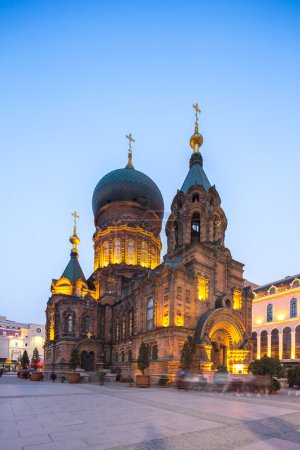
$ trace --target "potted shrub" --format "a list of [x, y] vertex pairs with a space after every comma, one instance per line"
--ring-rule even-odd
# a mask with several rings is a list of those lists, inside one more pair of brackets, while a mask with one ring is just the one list
[[66, 381], [66, 378], [63, 374], [60, 379], [62, 384], [63, 383]]
[[255, 375], [254, 382], [258, 387], [259, 390], [263, 390], [264, 393], [267, 394], [271, 392], [275, 392], [280, 389], [281, 386], [279, 382], [273, 378], [274, 376], [281, 378], [284, 374], [284, 369], [279, 361], [278, 357], [273, 358], [265, 355], [259, 360], [254, 360], [249, 366], [249, 371]]
[[139, 353], [137, 362], [138, 368], [142, 373], [142, 375], [137, 375], [136, 378], [136, 385], [139, 387], [144, 387], [142, 388], [150, 387], [150, 376], [144, 374], [145, 369], [147, 369], [150, 365], [150, 348], [149, 344], [144, 344], [146, 343], [142, 342], [139, 349]]
[[169, 376], [164, 375], [163, 374], [160, 378], [158, 383], [160, 387], [167, 387], [170, 382], [169, 378], [167, 377]]
[[105, 380], [106, 372], [102, 370], [100, 370], [97, 375], [97, 377], [98, 375], [99, 385], [104, 385]]
[[35, 348], [33, 352], [33, 355], [31, 361], [31, 368], [32, 366], [34, 370], [31, 374], [31, 378], [30, 376], [31, 381], [40, 381], [41, 375], [41, 373], [37, 371], [40, 360], [39, 353], [37, 348]]
[[127, 381], [130, 388], [131, 386], [132, 388], [134, 381], [133, 377], [129, 376], [131, 377], [128, 377]]
[[53, 381], [51, 382], [55, 382], [55, 381], [57, 377], [57, 375], [53, 372], [52, 374], [51, 372], [50, 379]]
[[74, 347], [72, 350], [69, 365], [71, 370], [73, 370], [73, 372], [69, 373], [68, 376], [68, 382], [71, 383], [79, 383], [80, 379], [80, 374], [75, 372], [76, 368], [78, 367], [80, 363], [78, 349]]
[[20, 361], [21, 365], [21, 372], [20, 374], [22, 379], [28, 379], [29, 375], [28, 371], [27, 370], [28, 367], [30, 362], [28, 355], [27, 350], [25, 349], [22, 356]]

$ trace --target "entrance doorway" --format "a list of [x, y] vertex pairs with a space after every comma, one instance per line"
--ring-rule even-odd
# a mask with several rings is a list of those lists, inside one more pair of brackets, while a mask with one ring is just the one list
[[93, 371], [95, 370], [94, 365], [94, 353], [93, 351], [87, 352], [88, 351], [83, 351], [81, 354], [81, 368], [85, 370], [86, 371]]

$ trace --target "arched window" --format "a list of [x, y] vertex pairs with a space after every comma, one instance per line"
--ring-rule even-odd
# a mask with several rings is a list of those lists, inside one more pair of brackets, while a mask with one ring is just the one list
[[191, 226], [191, 242], [200, 242], [200, 214], [198, 213], [194, 213], [192, 217]]
[[132, 309], [129, 314], [129, 334], [131, 337], [134, 333], [134, 315]]
[[220, 230], [220, 220], [218, 216], [214, 216], [213, 225], [213, 241], [216, 242], [220, 237], [219, 228]]
[[125, 361], [125, 353], [123, 350], [121, 354], [121, 360], [123, 364]]
[[266, 330], [265, 330], [261, 332], [261, 347], [260, 356], [261, 358], [266, 355], [267, 355], [268, 351], [268, 334]]
[[290, 318], [294, 318], [297, 317], [297, 300], [298, 299], [294, 298], [290, 301]]
[[179, 233], [178, 226], [177, 222], [174, 222], [174, 232], [175, 242], [175, 246], [178, 246], [179, 244]]
[[89, 334], [90, 328], [90, 318], [87, 316], [85, 316], [83, 320], [83, 333], [87, 334], [88, 332]]
[[130, 349], [128, 352], [128, 362], [131, 363], [132, 361], [132, 352]]
[[198, 193], [194, 193], [192, 197], [192, 202], [194, 203], [195, 202], [199, 202], [199, 194]]
[[135, 265], [136, 263], [136, 251], [135, 244], [133, 241], [129, 241], [127, 244], [127, 264], [131, 265]]
[[118, 363], [118, 352], [115, 352], [115, 363]]
[[272, 304], [268, 304], [267, 307], [267, 322], [269, 322], [273, 321], [273, 306]]
[[253, 354], [253, 360], [257, 359], [257, 334], [258, 333], [254, 332], [252, 334], [252, 338]]
[[144, 242], [143, 241], [141, 245], [140, 256], [140, 262], [141, 266], [145, 267], [148, 266], [148, 245]]
[[283, 351], [282, 358], [285, 359], [290, 359], [291, 357], [291, 328], [289, 327], [285, 327], [283, 330]]
[[295, 359], [300, 359], [300, 325], [298, 325], [295, 330]]
[[121, 263], [121, 243], [120, 239], [116, 239], [114, 242], [114, 259], [114, 263], [118, 264]]
[[147, 304], [147, 330], [151, 330], [153, 328], [154, 324], [154, 302], [153, 298], [150, 298]]
[[278, 329], [273, 329], [271, 333], [271, 357], [278, 357], [279, 355], [279, 333]]
[[122, 324], [122, 338], [124, 339], [126, 336], [126, 321], [125, 317], [123, 317]]
[[104, 267], [109, 265], [109, 243], [107, 242], [105, 242], [102, 247], [102, 267]]
[[158, 359], [158, 347], [157, 345], [153, 345], [152, 350], [152, 361], [157, 361]]
[[73, 314], [68, 314], [66, 317], [66, 334], [72, 334], [73, 332], [74, 321], [73, 320]]

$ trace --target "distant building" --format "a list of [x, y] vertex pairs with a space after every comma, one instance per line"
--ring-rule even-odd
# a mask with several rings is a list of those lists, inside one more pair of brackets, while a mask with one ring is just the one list
[[291, 362], [296, 361], [300, 363], [300, 273], [259, 287], [253, 290], [254, 295], [252, 313], [252, 326], [253, 358], [260, 358], [265, 355], [274, 357], [277, 356], [284, 362]]
[[0, 316], [0, 367], [5, 367], [8, 369], [13, 370], [16, 366], [26, 348], [30, 359], [31, 358], [35, 347], [38, 349], [42, 362], [44, 358], [44, 349], [45, 325], [22, 323], [9, 320], [4, 316]]

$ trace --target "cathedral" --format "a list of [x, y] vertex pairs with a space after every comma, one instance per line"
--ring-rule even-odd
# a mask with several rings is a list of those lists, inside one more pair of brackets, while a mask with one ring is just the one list
[[50, 297], [47, 304], [46, 317], [45, 370], [60, 373], [68, 372], [71, 351], [75, 346], [78, 350], [82, 369], [92, 372], [104, 367], [120, 374], [138, 374], [137, 359], [141, 341], [149, 344], [151, 351], [150, 375], [154, 377], [164, 374], [172, 378], [180, 368], [181, 351], [188, 336], [193, 336], [196, 344], [194, 366], [200, 371], [212, 371], [219, 365], [225, 365], [231, 373], [246, 373], [251, 357], [251, 346], [248, 338], [251, 332], [252, 289], [244, 289], [243, 264], [233, 259], [229, 249], [225, 247], [226, 216], [221, 206], [221, 199], [214, 185], [210, 184], [204, 170], [201, 149], [203, 138], [198, 129], [198, 115], [200, 111], [196, 103], [194, 107], [196, 112], [195, 129], [190, 141], [192, 152], [186, 177], [174, 197], [166, 224], [167, 252], [161, 260], [161, 237], [164, 203], [160, 190], [150, 177], [135, 168], [132, 161], [132, 135], [125, 136], [129, 139], [128, 164], [123, 168], [114, 170], [103, 176], [95, 188], [92, 200], [95, 228], [93, 237], [94, 247], [94, 270], [90, 277], [86, 278], [79, 263], [77, 225], [78, 215], [74, 213], [74, 229], [70, 241], [72, 245], [70, 260], [60, 278], [52, 280]]

